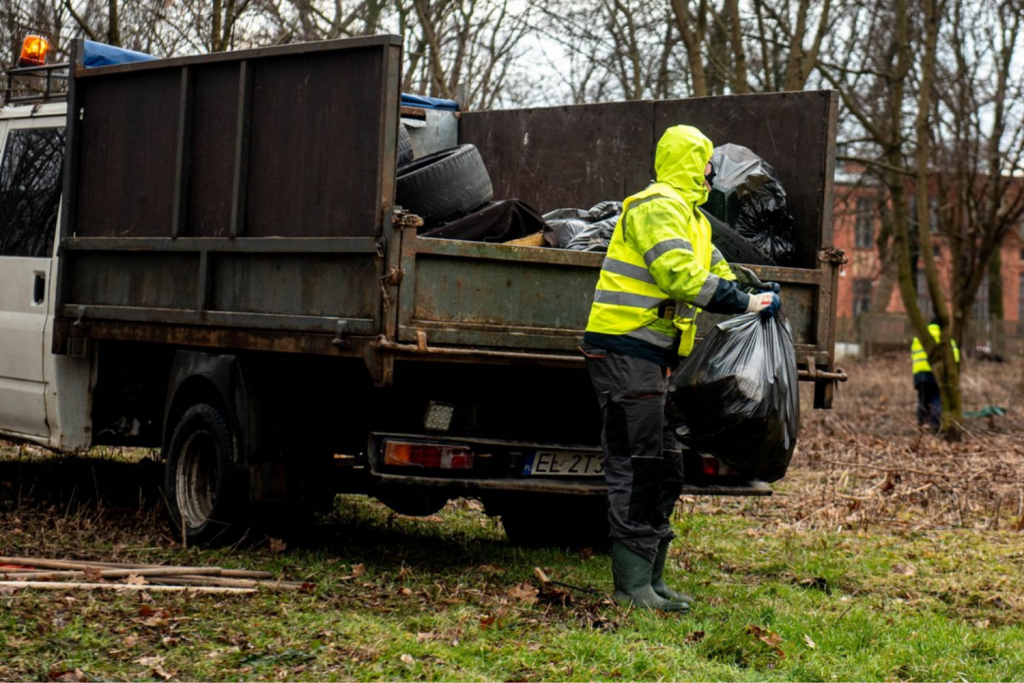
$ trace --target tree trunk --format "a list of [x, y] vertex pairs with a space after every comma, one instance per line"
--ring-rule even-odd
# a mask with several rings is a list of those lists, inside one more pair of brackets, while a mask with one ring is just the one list
[[[702, 52], [704, 37], [701, 27], [702, 22], [698, 23], [689, 10], [688, 0], [671, 0], [671, 4], [686, 51], [692, 79], [692, 97], [704, 97], [708, 95], [708, 89], [704, 63], [704, 56]], [[692, 27], [697, 24], [696, 32]]]
[[212, 12], [210, 51], [215, 53], [223, 51], [221, 43], [222, 21], [222, 5], [221, 0], [213, 0], [211, 12]]
[[109, 21], [107, 35], [107, 43], [112, 46], [121, 47], [120, 24], [117, 0], [108, 0], [108, 17]]

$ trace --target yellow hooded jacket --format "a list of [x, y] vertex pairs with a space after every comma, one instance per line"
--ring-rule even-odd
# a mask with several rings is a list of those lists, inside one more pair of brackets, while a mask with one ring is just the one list
[[697, 308], [720, 313], [743, 313], [750, 297], [736, 286], [733, 273], [719, 251], [711, 243], [711, 225], [697, 207], [707, 200], [704, 171], [713, 151], [712, 142], [695, 127], [680, 125], [669, 128], [658, 143], [655, 160], [656, 182], [624, 201], [623, 212], [616, 226], [601, 271], [584, 339], [584, 344], [667, 365], [674, 365], [678, 356], [688, 356], [694, 345]]
[[[915, 336], [913, 339], [911, 348], [912, 356], [912, 374], [916, 374], [924, 372], [933, 372], [928, 359], [928, 355], [919, 339]], [[928, 330], [936, 343], [941, 343], [941, 331], [938, 324], [933, 323], [928, 325]], [[960, 353], [955, 341], [952, 341], [955, 362], [959, 364], [960, 360]]]

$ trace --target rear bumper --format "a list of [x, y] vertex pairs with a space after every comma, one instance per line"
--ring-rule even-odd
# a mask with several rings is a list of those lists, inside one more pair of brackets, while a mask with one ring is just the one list
[[[386, 474], [376, 474], [372, 477], [381, 485], [403, 485], [445, 488], [463, 495], [471, 495], [478, 492], [511, 491], [564, 495], [603, 496], [607, 494], [607, 488], [603, 478], [579, 480], [528, 478], [474, 479]], [[713, 496], [771, 496], [773, 492], [769, 485], [757, 480], [751, 481], [701, 486], [684, 484], [682, 495]]]

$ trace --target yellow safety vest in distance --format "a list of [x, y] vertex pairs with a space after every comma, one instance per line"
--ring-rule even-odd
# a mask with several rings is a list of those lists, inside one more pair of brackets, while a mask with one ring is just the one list
[[[912, 373], [915, 374], [922, 372], [931, 372], [932, 370], [928, 360], [928, 355], [919, 339], [915, 336], [912, 342]], [[927, 329], [937, 344], [941, 339], [941, 331], [939, 325], [935, 324], [930, 324]], [[955, 341], [952, 342], [953, 348], [954, 358], [957, 363], [960, 363], [960, 353]]]
[[[697, 308], [710, 302], [721, 279], [734, 280], [734, 275], [720, 253], [711, 243], [711, 227], [707, 219], [681, 196], [671, 185], [656, 183], [624, 201], [624, 211], [615, 228], [600, 275], [586, 331], [619, 336], [642, 341], [680, 356], [689, 356], [695, 341]], [[662, 282], [673, 282], [672, 293], [665, 292], [657, 283], [655, 272]], [[662, 259], [664, 255], [677, 250], [676, 258]]]

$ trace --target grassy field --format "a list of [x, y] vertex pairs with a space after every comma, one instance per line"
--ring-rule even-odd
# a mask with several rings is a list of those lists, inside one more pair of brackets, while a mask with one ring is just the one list
[[[1021, 366], [971, 365], [965, 391], [968, 410], [991, 404], [1012, 409], [994, 424], [972, 421], [966, 441], [952, 446], [915, 431], [913, 397], [903, 358], [847, 367], [854, 379], [839, 392], [834, 412], [806, 411], [795, 463], [772, 499], [683, 499], [679, 504], [668, 579], [699, 598], [694, 613], [682, 616], [634, 611], [612, 605], [608, 556], [509, 547], [499, 526], [470, 501], [456, 501], [437, 516], [421, 519], [397, 516], [371, 500], [341, 496], [336, 513], [319, 521], [307, 538], [286, 544], [266, 538], [246, 547], [211, 551], [179, 547], [166, 531], [159, 502], [157, 464], [126, 461], [123, 454], [86, 458], [58, 458], [7, 445], [0, 459], [0, 554], [258, 568], [313, 584], [309, 591], [224, 597], [158, 593], [0, 592], [0, 680], [1024, 680], [1024, 537], [1022, 531]], [[553, 580], [574, 586], [538, 595], [537, 567]]]

